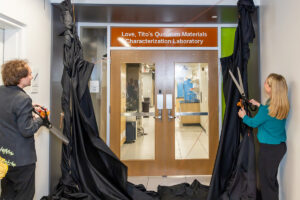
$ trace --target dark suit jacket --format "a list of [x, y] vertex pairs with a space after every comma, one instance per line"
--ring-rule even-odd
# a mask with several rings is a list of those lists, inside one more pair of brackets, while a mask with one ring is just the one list
[[39, 128], [42, 124], [42, 118], [33, 119], [32, 114], [32, 101], [30, 97], [26, 94], [24, 90], [17, 86], [0, 86], [0, 148], [6, 148], [12, 151], [15, 155], [4, 155], [0, 150], [0, 155], [6, 159], [13, 162], [18, 166], [22, 166], [31, 164], [36, 162], [36, 154], [35, 147], [34, 134]]

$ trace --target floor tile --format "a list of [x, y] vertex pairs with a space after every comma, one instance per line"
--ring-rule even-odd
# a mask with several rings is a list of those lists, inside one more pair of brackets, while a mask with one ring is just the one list
[[191, 184], [196, 178], [201, 184], [206, 185], [210, 185], [211, 177], [211, 175], [201, 175], [197, 176], [191, 175], [193, 176], [186, 176], [186, 179], [187, 183]]
[[150, 177], [144, 176], [129, 176], [128, 179], [128, 181], [136, 185], [143, 184], [145, 187], [146, 189], [148, 184], [149, 178]]

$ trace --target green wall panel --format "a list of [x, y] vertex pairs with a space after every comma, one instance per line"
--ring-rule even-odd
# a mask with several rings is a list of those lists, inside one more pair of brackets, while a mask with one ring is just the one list
[[[234, 46], [234, 41], [236, 28], [235, 27], [233, 28], [221, 28], [221, 55], [222, 59], [224, 57], [230, 56], [233, 52]], [[223, 83], [222, 85], [222, 120], [224, 119], [225, 109], [226, 106], [224, 97], [223, 88]]]

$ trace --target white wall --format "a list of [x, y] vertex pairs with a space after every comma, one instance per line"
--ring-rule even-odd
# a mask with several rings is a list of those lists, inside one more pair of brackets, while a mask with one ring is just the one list
[[300, 200], [300, 195], [299, 183], [300, 177], [300, 147], [299, 143], [300, 139], [300, 125], [299, 121], [300, 117], [300, 64], [299, 59], [300, 55], [299, 51], [300, 45], [300, 27], [299, 25], [300, 13], [298, 9], [300, 6], [300, 1], [296, 0], [261, 0], [260, 20], [261, 52], [261, 86], [269, 73], [273, 72], [282, 74], [286, 77], [289, 88], [289, 96], [291, 107], [287, 123], [287, 153], [281, 164], [280, 168], [279, 177], [281, 190], [280, 195], [280, 200]]
[[[21, 47], [19, 55], [20, 58], [27, 59], [32, 69], [38, 69], [39, 73], [39, 93], [35, 94], [30, 94], [30, 88], [26, 90], [35, 102], [45, 106], [49, 108], [50, 104], [50, 68], [51, 46], [51, 8], [49, 0], [0, 0], [0, 15], [19, 21], [25, 25], [21, 32]], [[49, 194], [49, 133], [47, 129], [41, 128], [36, 135], [37, 166], [36, 171], [36, 188], [35, 199], [39, 199], [43, 196]]]
[[[3, 57], [4, 43], [3, 41], [4, 37], [4, 28], [3, 30], [0, 26], [0, 67], [3, 63]], [[0, 77], [0, 85], [2, 85], [2, 80]]]

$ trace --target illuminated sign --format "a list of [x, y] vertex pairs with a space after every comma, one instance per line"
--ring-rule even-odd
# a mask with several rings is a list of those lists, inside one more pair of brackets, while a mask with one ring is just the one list
[[218, 47], [217, 36], [217, 28], [214, 27], [210, 28], [206, 27], [202, 28], [178, 27], [111, 27], [111, 47]]

